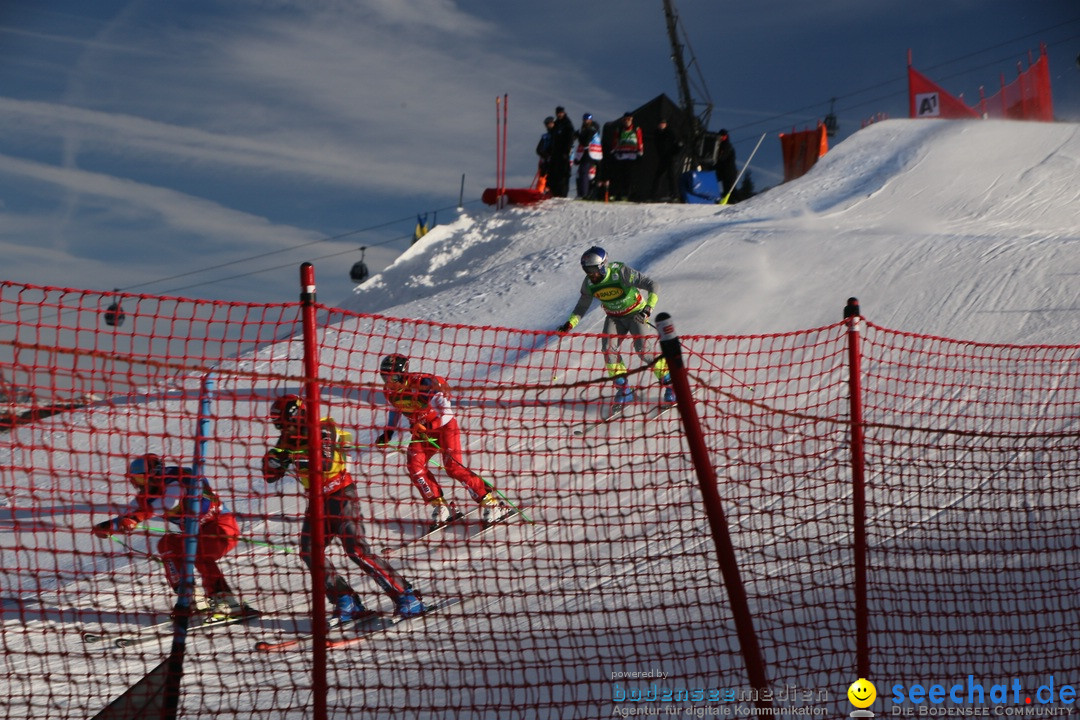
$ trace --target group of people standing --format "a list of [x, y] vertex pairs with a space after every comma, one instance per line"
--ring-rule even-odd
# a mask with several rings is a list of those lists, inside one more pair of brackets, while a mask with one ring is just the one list
[[[577, 198], [644, 201], [675, 201], [678, 197], [676, 162], [682, 151], [683, 144], [670, 127], [665, 118], [661, 118], [655, 131], [647, 134], [637, 125], [631, 112], [626, 112], [617, 122], [605, 129], [595, 119], [591, 113], [584, 113], [580, 129], [575, 129], [564, 108], [558, 106], [555, 115], [544, 119], [545, 130], [536, 147], [539, 163], [539, 174], [549, 192], [556, 197], [568, 197], [572, 174], [576, 171]], [[640, 197], [634, 188], [635, 169], [647, 150], [646, 137], [650, 140], [648, 151], [656, 153], [657, 164], [648, 197]]]
[[[591, 113], [584, 113], [580, 129], [575, 129], [563, 106], [557, 106], [555, 115], [544, 118], [545, 131], [536, 145], [540, 189], [545, 189], [555, 197], [568, 197], [572, 178], [576, 171], [576, 190], [578, 199], [601, 200], [625, 200], [641, 202], [676, 202], [680, 200], [679, 179], [685, 144], [663, 116], [652, 131], [646, 132], [635, 120], [633, 113], [627, 112], [606, 128], [599, 125]], [[724, 196], [734, 203], [740, 199], [734, 187], [737, 177], [735, 151], [727, 131], [719, 130], [715, 172]], [[650, 178], [639, 178], [637, 168], [647, 152], [657, 158]], [[647, 195], [640, 189], [647, 185]]]
[[[387, 447], [403, 428], [410, 433], [404, 449], [408, 476], [430, 508], [429, 532], [461, 516], [449, 500], [427, 464], [437, 454], [447, 475], [463, 484], [478, 507], [484, 525], [494, 524], [512, 511], [501, 500], [493, 484], [468, 468], [463, 461], [460, 432], [446, 380], [434, 374], [410, 371], [408, 357], [396, 353], [382, 358], [379, 371], [390, 410], [385, 427], [369, 447]], [[244, 617], [258, 613], [237, 598], [217, 563], [236, 546], [240, 536], [237, 520], [203, 477], [195, 477], [191, 469], [167, 465], [158, 455], [148, 454], [132, 459], [125, 474], [137, 495], [119, 515], [93, 525], [93, 535], [104, 538], [131, 533], [144, 521], [157, 516], [180, 528], [193, 514], [198, 527], [195, 568], [201, 580], [191, 609], [222, 617]], [[384, 559], [374, 553], [361, 534], [358, 490], [348, 454], [356, 447], [350, 434], [328, 416], [318, 419], [321, 441], [324, 536], [327, 544], [338, 538], [348, 558], [366, 573], [394, 603], [397, 614], [407, 618], [427, 611], [419, 592]], [[262, 457], [262, 473], [266, 482], [275, 484], [291, 472], [306, 489], [312, 478], [308, 463], [310, 418], [304, 400], [294, 393], [278, 396], [270, 406], [269, 420], [281, 435]], [[347, 579], [325, 560], [325, 592], [339, 622], [348, 622], [371, 614]], [[184, 551], [180, 533], [164, 534], [157, 547], [169, 585], [177, 592], [182, 578]], [[299, 540], [301, 558], [310, 569], [312, 561], [310, 513], [306, 513]], [[199, 495], [194, 512], [184, 509], [185, 488], [193, 483]]]

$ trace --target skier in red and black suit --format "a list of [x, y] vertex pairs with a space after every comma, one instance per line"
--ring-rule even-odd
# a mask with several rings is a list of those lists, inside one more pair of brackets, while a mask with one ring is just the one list
[[[231, 514], [211, 488], [207, 478], [196, 478], [198, 489], [198, 532], [195, 568], [202, 580], [202, 588], [209, 600], [196, 593], [195, 610], [208, 610], [211, 614], [227, 616], [253, 614], [254, 610], [237, 600], [216, 562], [237, 546], [239, 531], [235, 516]], [[114, 534], [128, 534], [144, 521], [158, 516], [181, 528], [186, 517], [183, 502], [186, 483], [194, 478], [191, 469], [175, 466], [166, 466], [157, 454], [147, 454], [133, 459], [127, 468], [127, 479], [138, 491], [125, 512], [114, 518], [95, 524], [93, 535], [104, 538]], [[179, 587], [185, 555], [182, 533], [166, 533], [159, 542], [158, 549], [169, 584], [175, 591]]]
[[411, 438], [406, 451], [408, 474], [424, 500], [432, 505], [432, 530], [452, 519], [453, 514], [440, 486], [427, 464], [436, 453], [441, 453], [444, 468], [448, 475], [466, 486], [474, 501], [480, 503], [483, 522], [489, 525], [504, 516], [506, 509], [500, 503], [496, 492], [463, 463], [459, 423], [454, 415], [444, 379], [435, 375], [408, 372], [408, 358], [402, 355], [391, 355], [382, 359], [380, 369], [387, 399], [394, 409], [389, 413], [386, 430], [375, 440], [378, 445], [389, 444], [403, 419], [408, 420]]
[[[329, 418], [320, 420], [323, 456], [323, 494], [326, 543], [339, 538], [348, 557], [371, 577], [394, 601], [399, 615], [407, 617], [424, 613], [425, 606], [411, 586], [384, 560], [374, 553], [360, 535], [358, 498], [354, 480], [348, 470], [348, 462], [344, 449], [352, 437]], [[263, 465], [264, 477], [268, 483], [282, 479], [291, 466], [304, 488], [309, 486], [307, 413], [300, 396], [290, 394], [276, 398], [271, 411], [271, 420], [281, 432], [279, 440], [264, 456]], [[326, 559], [325, 564], [325, 581], [328, 600], [335, 605], [334, 615], [343, 623], [366, 614], [366, 610], [347, 580]], [[306, 512], [300, 540], [301, 558], [311, 568], [311, 532], [309, 514]]]

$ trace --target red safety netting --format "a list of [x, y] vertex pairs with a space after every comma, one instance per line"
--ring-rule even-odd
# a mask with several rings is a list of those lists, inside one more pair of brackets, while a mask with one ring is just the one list
[[780, 138], [784, 168], [784, 183], [802, 176], [822, 157], [828, 152], [828, 142], [825, 124], [819, 123], [814, 130], [793, 131], [789, 133], [780, 133]]
[[[311, 718], [317, 687], [332, 717], [611, 717], [656, 692], [686, 715], [755, 704], [679, 412], [660, 414], [661, 386], [652, 371], [624, 347], [637, 398], [622, 415], [603, 423], [615, 389], [604, 373], [598, 336], [445, 325], [317, 308], [321, 411], [349, 435], [338, 443], [355, 481], [364, 542], [441, 611], [327, 651], [324, 678], [310, 642], [264, 653], [255, 646], [299, 639], [331, 606], [311, 607], [309, 574], [297, 550], [307, 499], [294, 478], [266, 483], [262, 458], [280, 436], [267, 417], [275, 397], [307, 388], [299, 309], [27, 287], [0, 283], [0, 365], [11, 406], [0, 440], [0, 645], [8, 698], [0, 718], [90, 718], [159, 667], [174, 643], [168, 616], [176, 600], [162, 568], [160, 538], [177, 530], [154, 518], [113, 539], [93, 537], [92, 525], [121, 515], [136, 491], [123, 475], [132, 457], [149, 451], [183, 467], [202, 460], [204, 476], [237, 520], [240, 540], [218, 563], [235, 596], [263, 613], [249, 622], [193, 630], [186, 640], [179, 717]], [[897, 333], [869, 324], [862, 345], [866, 465], [869, 637], [873, 677], [910, 682], [976, 675], [1036, 682], [1077, 669], [1075, 540], [1078, 349], [982, 345]], [[849, 712], [845, 690], [856, 676], [848, 328], [838, 325], [779, 335], [682, 337], [683, 355], [776, 706], [819, 708], [825, 717]], [[390, 353], [410, 357], [410, 370], [444, 377], [462, 429], [463, 462], [523, 513], [478, 535], [478, 502], [437, 453], [428, 467], [466, 520], [420, 541], [431, 511], [406, 472], [410, 435], [400, 431], [387, 447], [373, 444], [389, 419], [379, 362]], [[332, 539], [325, 555], [367, 606], [391, 614], [393, 601]], [[104, 324], [105, 310], [118, 301], [126, 321]], [[119, 637], [149, 640], [123, 650], [112, 646]], [[659, 356], [655, 339], [645, 338], [645, 357]]]

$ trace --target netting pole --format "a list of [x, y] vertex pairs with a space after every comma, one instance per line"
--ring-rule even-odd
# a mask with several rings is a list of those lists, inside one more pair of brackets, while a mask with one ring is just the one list
[[856, 654], [857, 676], [861, 678], [869, 678], [870, 672], [868, 635], [869, 621], [867, 590], [867, 569], [864, 429], [862, 407], [860, 331], [861, 319], [858, 299], [851, 297], [844, 309], [844, 318], [848, 325], [849, 383], [850, 405], [850, 437], [852, 481], [853, 551], [856, 637]]
[[[506, 187], [507, 145], [508, 115], [508, 94], [504, 94], [503, 99], [503, 114], [502, 135], [501, 140], [502, 146], [501, 157], [500, 180], [499, 186], [501, 194], [505, 195]], [[508, 203], [504, 202], [503, 207]]]
[[501, 178], [502, 159], [501, 156], [502, 151], [501, 140], [501, 98], [496, 96], [495, 108], [496, 144], [496, 180], [495, 184], [496, 194], [496, 200], [495, 207], [497, 210], [502, 208], [502, 202], [503, 190]]
[[316, 290], [313, 264], [305, 262], [300, 268], [305, 382], [305, 400], [308, 440], [308, 457], [309, 479], [307, 516], [311, 539], [311, 608], [313, 635], [313, 665], [312, 670], [313, 716], [316, 720], [327, 720], [327, 650], [326, 646], [327, 620], [324, 610], [326, 601], [325, 580], [325, 554], [321, 420], [319, 400], [319, 350], [316, 333]]
[[771, 708], [766, 671], [754, 628], [745, 588], [742, 582], [734, 549], [728, 530], [717, 486], [717, 476], [708, 455], [708, 450], [694, 405], [687, 372], [683, 361], [680, 342], [674, 330], [674, 324], [669, 314], [662, 312], [655, 317], [662, 353], [667, 363], [690, 454], [697, 474], [705, 508], [717, 553], [751, 687], [757, 690], [755, 704], [759, 708]]

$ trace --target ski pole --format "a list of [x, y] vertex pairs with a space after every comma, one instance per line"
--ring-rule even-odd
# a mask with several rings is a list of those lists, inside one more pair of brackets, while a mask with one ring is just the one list
[[163, 560], [158, 556], [135, 548], [123, 539], [115, 535], [108, 535], [109, 539], [121, 545], [128, 550], [136, 555], [159, 563], [163, 563]]
[[[256, 540], [252, 538], [248, 538], [243, 536], [238, 536], [238, 540], [245, 543], [283, 552], [287, 554], [294, 554], [298, 551], [293, 548], [273, 544], [268, 542]], [[167, 534], [169, 531], [165, 529], [155, 528], [144, 525], [136, 527], [147, 530], [152, 533]]]
[[[751, 393], [755, 393], [755, 388], [747, 383], [741, 381], [730, 372], [712, 362], [706, 357], [704, 355], [694, 354], [714, 369], [740, 385], [744, 388], [749, 390]], [[689, 354], [684, 350], [684, 354]]]
[[[702, 355], [697, 355], [703, 360], [715, 369], [743, 387], [747, 389], [752, 393], [755, 391], [754, 387], [747, 384], [741, 381], [728, 371], [721, 367], [720, 367], [708, 360], [708, 358]], [[656, 363], [663, 359], [662, 356], [655, 359], [650, 365], [655, 366]], [[646, 324], [655, 329], [657, 329], [655, 325], [646, 319]]]
[[554, 366], [552, 375], [549, 383], [554, 384], [559, 378], [559, 354], [563, 338], [563, 334], [560, 334], [560, 336], [557, 340], [553, 353], [554, 357]]
[[739, 181], [742, 177], [765, 137], [767, 133], [763, 133], [742, 169], [737, 176], [736, 179], [728, 193], [722, 198], [719, 204], [726, 205], [731, 195], [737, 187]]

